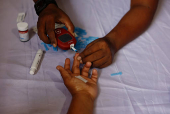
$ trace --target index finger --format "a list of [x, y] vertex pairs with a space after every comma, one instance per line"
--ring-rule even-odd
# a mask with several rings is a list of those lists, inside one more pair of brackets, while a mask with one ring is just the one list
[[56, 39], [54, 29], [55, 31], [55, 22], [53, 18], [50, 18], [50, 20], [47, 20], [46, 23], [46, 30], [49, 37], [52, 45], [55, 47], [57, 46], [57, 40]]
[[50, 44], [50, 41], [47, 36], [45, 30], [45, 19], [43, 19], [39, 17], [37, 24], [38, 31], [38, 35], [43, 42], [49, 44]]
[[69, 17], [65, 15], [65, 17], [60, 20], [63, 24], [65, 24], [66, 27], [70, 33], [74, 36], [75, 36], [74, 33], [74, 26]]
[[66, 80], [71, 78], [70, 74], [65, 70], [67, 69], [65, 69], [61, 66], [57, 66], [56, 69], [59, 70], [60, 73], [64, 81], [66, 81]]
[[74, 26], [72, 22], [71, 23], [70, 19], [68, 19], [65, 21], [65, 25], [69, 32], [74, 36], [75, 36], [74, 33]]

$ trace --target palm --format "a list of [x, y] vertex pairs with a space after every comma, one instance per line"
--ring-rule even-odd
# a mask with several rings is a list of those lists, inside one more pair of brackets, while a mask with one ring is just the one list
[[[70, 69], [70, 60], [68, 59], [66, 59], [64, 68], [60, 67], [59, 69], [62, 76], [64, 80], [64, 82], [66, 86], [72, 95], [78, 94], [80, 93], [91, 94], [89, 95], [93, 98], [96, 98], [97, 94], [97, 71], [95, 70], [93, 70], [92, 79], [88, 78], [88, 73], [91, 66], [91, 63], [89, 62], [86, 63], [81, 72], [80, 71], [79, 66], [80, 62], [79, 61], [75, 59], [73, 64], [72, 71]], [[86, 83], [79, 79], [74, 76], [79, 76], [81, 75], [85, 80], [89, 81]], [[77, 58], [78, 54], [76, 54], [75, 58]]]

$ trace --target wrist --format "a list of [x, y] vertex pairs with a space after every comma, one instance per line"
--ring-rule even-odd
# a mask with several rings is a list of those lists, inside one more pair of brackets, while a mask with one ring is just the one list
[[94, 99], [92, 99], [90, 95], [86, 93], [82, 94], [78, 93], [79, 94], [74, 94], [72, 98], [72, 100], [70, 106], [70, 107], [67, 114], [75, 114], [76, 111], [76, 114], [81, 114], [79, 113], [83, 114], [81, 113], [86, 114], [93, 114], [94, 104]]
[[72, 98], [75, 99], [79, 99], [80, 101], [83, 100], [93, 103], [94, 103], [94, 102], [96, 98], [93, 98], [90, 94], [86, 93], [82, 92], [84, 93], [79, 93], [72, 95]]
[[54, 4], [50, 3], [46, 8], [55, 8], [53, 7], [58, 8], [58, 6]]
[[119, 51], [122, 47], [121, 45], [122, 41], [120, 39], [121, 36], [119, 35], [118, 34], [114, 29], [104, 37], [110, 42], [111, 42], [112, 45], [115, 50], [115, 52]]
[[107, 35], [103, 38], [105, 39], [109, 42], [112, 48], [113, 49], [114, 49], [115, 54], [119, 49], [116, 44], [116, 41], [114, 37], [109, 35], [110, 36]]
[[[34, 1], [35, 3], [34, 7], [37, 14], [39, 17], [39, 14], [45, 10], [46, 9], [50, 8], [49, 7], [49, 5], [50, 7], [52, 3], [53, 5], [52, 6], [54, 8], [53, 6], [58, 7], [58, 6], [55, 0], [36, 0]], [[47, 8], [47, 7], [48, 7], [48, 8]]]

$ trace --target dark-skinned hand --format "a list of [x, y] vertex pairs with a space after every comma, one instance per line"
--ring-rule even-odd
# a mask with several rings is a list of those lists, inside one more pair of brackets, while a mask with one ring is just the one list
[[[74, 34], [74, 26], [70, 19], [69, 18], [66, 13], [65, 13], [59, 8], [55, 5], [53, 4], [49, 4], [40, 14], [38, 19], [37, 26], [38, 30], [38, 34], [40, 38], [44, 43], [51, 44], [55, 47], [57, 46], [57, 41], [55, 37], [55, 31], [54, 33], [55, 27], [55, 23], [61, 23], [65, 24], [65, 25], [70, 33], [74, 35], [73, 32]], [[49, 38], [47, 36], [48, 34]]]
[[[91, 66], [91, 62], [87, 62], [84, 66], [82, 70], [80, 72], [79, 64], [80, 66], [80, 61], [76, 59], [79, 55], [79, 53], [76, 53], [74, 59], [73, 65], [72, 67], [72, 71], [70, 68], [70, 59], [67, 58], [65, 61], [64, 69], [62, 66], [57, 66], [57, 68], [61, 74], [62, 77], [64, 81], [64, 83], [72, 95], [73, 97], [77, 95], [82, 95], [80, 96], [86, 95], [90, 96], [91, 99], [95, 100], [97, 96], [98, 92], [97, 84], [98, 74], [97, 70], [95, 69], [92, 70], [92, 74], [91, 78], [87, 77], [89, 76], [89, 70]], [[80, 76], [88, 81], [87, 83], [86, 83], [79, 79], [74, 76]]]
[[79, 59], [81, 63], [85, 63], [89, 61], [90, 62], [92, 63], [92, 67], [101, 68], [107, 67], [108, 66], [112, 63], [114, 54], [115, 52], [114, 46], [110, 42], [105, 36], [104, 38], [100, 38], [95, 40], [89, 44], [87, 46], [85, 49], [81, 54], [80, 52], [80, 56], [77, 57], [78, 61]]

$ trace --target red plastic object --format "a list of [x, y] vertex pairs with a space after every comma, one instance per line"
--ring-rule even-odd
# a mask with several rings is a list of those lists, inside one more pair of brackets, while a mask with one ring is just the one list
[[58, 47], [62, 49], [63, 50], [69, 50], [70, 49], [70, 45], [72, 44], [76, 45], [76, 41], [77, 42], [75, 38], [71, 33], [66, 30], [62, 28], [58, 28], [55, 30], [56, 40], [57, 38]]

